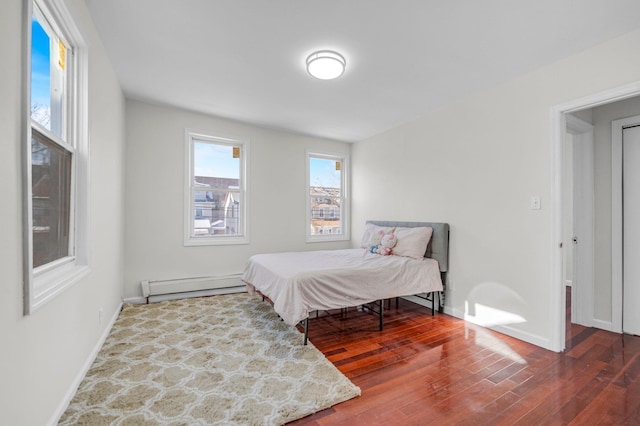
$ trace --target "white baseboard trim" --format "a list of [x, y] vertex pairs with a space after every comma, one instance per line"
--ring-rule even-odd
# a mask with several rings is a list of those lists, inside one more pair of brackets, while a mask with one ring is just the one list
[[[149, 303], [171, 300], [175, 300], [189, 298], [211, 296], [216, 295], [247, 292], [246, 285], [236, 286], [232, 287], [202, 290], [187, 292], [174, 293], [152, 296], [149, 297]], [[144, 297], [138, 297], [127, 298], [123, 299], [124, 303], [133, 304], [146, 304], [148, 300]]]
[[[542, 337], [531, 333], [516, 329], [507, 325], [499, 325], [495, 326], [489, 328], [493, 330], [501, 333], [518, 339], [549, 350], [553, 351], [551, 343], [548, 339]], [[558, 350], [553, 352], [559, 352]]]
[[619, 333], [621, 332], [613, 329], [613, 323], [609, 321], [605, 321], [593, 318], [591, 321], [591, 325], [596, 328], [604, 330]]
[[52, 426], [57, 425], [60, 419], [66, 410], [76, 393], [78, 388], [92, 365], [108, 336], [122, 309], [123, 305], [121, 302], [113, 314], [108, 325], [105, 329], [91, 352], [83, 364], [72, 384], [69, 388], [60, 404], [47, 424]]
[[137, 297], [123, 298], [123, 304], [146, 304], [146, 298], [141, 296], [135, 296]]
[[454, 310], [450, 307], [445, 305], [444, 308], [444, 313], [455, 317], [458, 318], [463, 319], [463, 318], [456, 315], [455, 316]]

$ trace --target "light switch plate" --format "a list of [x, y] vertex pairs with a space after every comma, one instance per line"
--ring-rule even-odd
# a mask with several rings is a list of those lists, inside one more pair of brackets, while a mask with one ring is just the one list
[[534, 210], [538, 210], [541, 209], [541, 201], [540, 196], [535, 196], [535, 195], [530, 197], [530, 209]]

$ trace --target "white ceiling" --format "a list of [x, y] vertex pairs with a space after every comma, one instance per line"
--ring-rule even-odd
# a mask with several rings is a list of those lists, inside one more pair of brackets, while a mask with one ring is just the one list
[[[640, 0], [222, 0], [86, 0], [125, 94], [129, 98], [171, 105], [246, 122], [345, 141], [358, 141], [406, 122], [445, 105], [640, 27]], [[316, 80], [305, 72], [305, 58], [316, 49], [332, 49], [341, 52], [347, 60], [347, 69], [341, 78], [331, 81]]]

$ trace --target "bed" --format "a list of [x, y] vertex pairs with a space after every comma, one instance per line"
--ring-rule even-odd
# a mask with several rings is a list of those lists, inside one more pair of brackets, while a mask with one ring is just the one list
[[[259, 254], [251, 257], [241, 279], [246, 283], [249, 293], [262, 295], [272, 302], [275, 310], [286, 323], [293, 326], [299, 323], [303, 324], [305, 345], [308, 337], [309, 315], [316, 311], [362, 306], [378, 314], [380, 331], [383, 327], [384, 300], [405, 296], [415, 295], [431, 302], [432, 314], [436, 311], [436, 299], [438, 303], [437, 311], [442, 311], [444, 300], [444, 286], [448, 263], [449, 228], [448, 223], [372, 221], [366, 222], [366, 229], [360, 248], [348, 249]], [[394, 231], [398, 236], [398, 253], [407, 254], [384, 256], [370, 252], [367, 233], [381, 231], [388, 232]], [[411, 246], [412, 252], [406, 252], [408, 241], [419, 232], [424, 232], [425, 228], [433, 229], [427, 246]]]

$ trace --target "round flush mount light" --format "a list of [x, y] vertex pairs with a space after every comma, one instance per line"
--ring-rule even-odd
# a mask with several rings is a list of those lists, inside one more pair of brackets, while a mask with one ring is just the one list
[[312, 76], [319, 79], [326, 80], [334, 79], [342, 75], [345, 69], [346, 63], [345, 58], [340, 54], [334, 51], [326, 50], [317, 51], [308, 56], [306, 62], [307, 71]]

